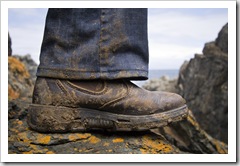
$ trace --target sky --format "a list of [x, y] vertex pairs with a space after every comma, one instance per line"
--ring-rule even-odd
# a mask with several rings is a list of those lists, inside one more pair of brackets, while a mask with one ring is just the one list
[[[148, 8], [148, 32], [149, 54], [149, 69], [179, 69], [185, 60], [189, 60], [194, 57], [194, 53], [201, 53], [205, 43], [213, 41], [217, 38], [218, 33], [221, 29], [228, 21], [228, 8]], [[22, 55], [30, 54], [35, 62], [39, 63], [39, 56], [44, 30], [46, 14], [48, 9], [38, 8], [10, 8], [8, 12], [8, 27], [10, 35], [12, 39], [12, 46], [13, 54]]]

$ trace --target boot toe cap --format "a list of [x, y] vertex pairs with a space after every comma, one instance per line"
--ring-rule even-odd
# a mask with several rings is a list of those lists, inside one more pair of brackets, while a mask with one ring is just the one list
[[158, 102], [160, 109], [158, 110], [162, 112], [171, 110], [179, 108], [185, 105], [186, 104], [186, 100], [181, 96], [175, 93], [162, 92], [159, 97], [159, 102]]

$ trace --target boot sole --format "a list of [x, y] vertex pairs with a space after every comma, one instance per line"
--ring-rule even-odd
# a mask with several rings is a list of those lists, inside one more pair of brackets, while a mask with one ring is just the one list
[[84, 108], [73, 108], [58, 106], [49, 106], [43, 105], [33, 104], [29, 106], [28, 121], [28, 125], [34, 130], [41, 132], [75, 132], [91, 130], [95, 130], [122, 131], [142, 131], [146, 130], [160, 127], [168, 125], [170, 123], [179, 121], [185, 119], [188, 115], [188, 109], [186, 105], [175, 109], [160, 113], [153, 114], [149, 115], [127, 115], [117, 114], [90, 109]]

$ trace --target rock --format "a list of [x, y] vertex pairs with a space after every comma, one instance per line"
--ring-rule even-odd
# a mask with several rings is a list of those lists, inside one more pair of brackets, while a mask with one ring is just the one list
[[178, 80], [178, 85], [179, 93], [186, 99], [188, 106], [193, 112], [197, 120], [202, 128], [213, 137], [225, 142], [226, 144], [228, 141], [228, 72], [227, 37], [227, 23], [220, 32], [216, 40], [217, 41], [206, 43], [203, 50], [203, 54], [195, 54], [195, 57], [188, 62], [184, 63], [184, 64], [181, 68]]
[[165, 127], [157, 129], [155, 131], [156, 135], [158, 133], [166, 138], [170, 143], [175, 145], [177, 147], [182, 151], [191, 153], [200, 154], [204, 154], [221, 153], [223, 154], [228, 153], [227, 145], [224, 143], [218, 140], [213, 138], [204, 131], [196, 120], [191, 111], [190, 110], [190, 114], [187, 118], [187, 120], [176, 123], [173, 123]]
[[12, 43], [11, 38], [8, 32], [8, 56], [11, 56], [12, 54]]
[[224, 26], [221, 31], [220, 31], [216, 40], [216, 44], [224, 53], [228, 53], [228, 23], [225, 25]]
[[30, 55], [22, 56], [15, 55], [8, 57], [8, 93], [8, 97], [10, 100], [20, 98], [26, 97], [25, 98], [33, 96], [32, 95], [32, 94], [36, 77], [37, 64], [32, 60]]
[[26, 104], [24, 100], [21, 100], [17, 99], [15, 100], [13, 101], [15, 102], [9, 102], [8, 107], [8, 120], [11, 119], [18, 119], [20, 120], [26, 117], [27, 113], [26, 108], [27, 110], [28, 104]]
[[32, 56], [28, 54], [24, 56], [14, 55], [15, 59], [16, 58], [20, 61], [25, 65], [27, 71], [29, 72], [31, 80], [34, 82], [32, 83], [35, 83], [36, 77], [36, 73], [38, 65], [36, 63], [31, 57]]
[[29, 73], [24, 64], [15, 57], [14, 56], [10, 56], [9, 58], [8, 56], [8, 97], [11, 101], [11, 99], [16, 99], [20, 97], [31, 97], [33, 89], [33, 85], [34, 85]]
[[[95, 131], [72, 133], [39, 133], [31, 130], [26, 123], [27, 110], [30, 100], [17, 100], [9, 101], [9, 105], [11, 105], [9, 113], [11, 114], [8, 125], [9, 127], [8, 136], [9, 134], [8, 140], [9, 154], [75, 154], [84, 153], [95, 154], [99, 153], [104, 154], [137, 154], [142, 153], [157, 154], [202, 153], [228, 153], [227, 145], [210, 137], [207, 133], [202, 130], [192, 115], [184, 121], [172, 123], [170, 126], [143, 132], [117, 132]], [[19, 112], [12, 115], [11, 112]]]
[[176, 84], [177, 86], [177, 80], [176, 78], [171, 79], [167, 76], [163, 76], [158, 79], [152, 79], [145, 83], [142, 87], [145, 89], [152, 91], [166, 91], [176, 93], [177, 91]]
[[[182, 82], [184, 82], [185, 79], [183, 73], [182, 75], [183, 71], [185, 71], [189, 63], [189, 61], [184, 61], [184, 62], [180, 68], [179, 73], [178, 79], [176, 83], [177, 83], [175, 86], [177, 90], [175, 91], [178, 93], [182, 92], [183, 91], [183, 87], [182, 83], [181, 82]], [[178, 80], [182, 80], [181, 81], [180, 83], [180, 81]]]

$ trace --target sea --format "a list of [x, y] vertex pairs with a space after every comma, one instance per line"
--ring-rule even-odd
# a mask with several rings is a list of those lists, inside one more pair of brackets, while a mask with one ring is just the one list
[[175, 78], [177, 78], [179, 73], [179, 70], [175, 69], [162, 69], [156, 70], [157, 69], [153, 70], [149, 70], [148, 79], [149, 80], [139, 81], [131, 81], [135, 84], [141, 87], [143, 85], [151, 79], [156, 79], [162, 77], [162, 76], [166, 76], [172, 79]]

